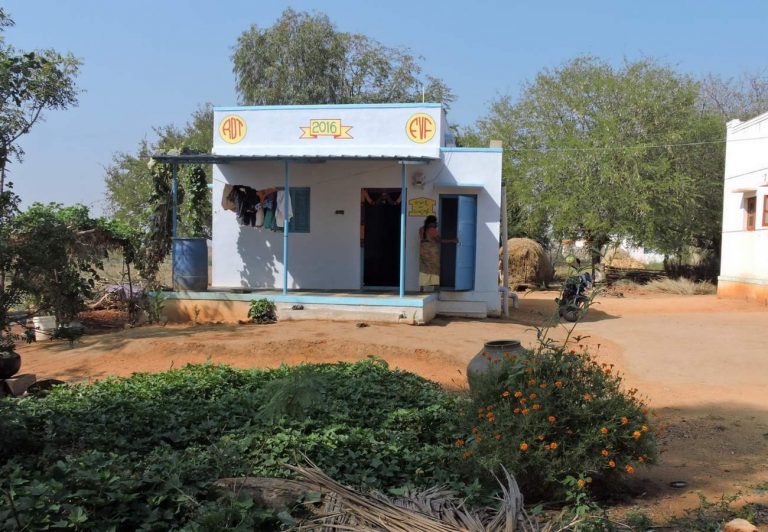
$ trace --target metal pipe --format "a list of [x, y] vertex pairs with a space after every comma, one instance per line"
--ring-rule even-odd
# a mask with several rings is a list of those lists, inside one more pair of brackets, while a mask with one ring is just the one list
[[502, 250], [502, 276], [504, 291], [504, 298], [503, 305], [504, 317], [509, 317], [509, 260], [508, 237], [507, 195], [506, 186], [502, 180], [501, 195], [501, 228]]
[[177, 211], [178, 189], [178, 185], [177, 166], [174, 162], [171, 166], [172, 166], [172, 237], [176, 239], [177, 233]]
[[289, 181], [290, 172], [289, 165], [287, 158], [284, 162], [284, 198], [283, 202], [284, 224], [284, 231], [283, 239], [284, 243], [283, 258], [283, 287], [282, 291], [284, 295], [288, 293], [288, 249], [289, 241], [288, 237], [289, 233], [289, 213], [288, 209], [289, 203], [290, 186]]
[[406, 247], [406, 210], [407, 206], [406, 196], [407, 192], [406, 183], [406, 165], [401, 162], [401, 194], [400, 233], [400, 260], [399, 283], [399, 297], [403, 298], [405, 294], [406, 262], [405, 245]]

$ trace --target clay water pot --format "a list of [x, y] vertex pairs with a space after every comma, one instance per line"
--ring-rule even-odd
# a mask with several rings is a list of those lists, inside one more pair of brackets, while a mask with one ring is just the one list
[[485, 343], [483, 348], [469, 363], [467, 369], [467, 377], [471, 393], [476, 391], [484, 385], [492, 385], [496, 384], [501, 376], [500, 368], [501, 362], [505, 357], [525, 354], [527, 350], [523, 348], [520, 342], [516, 340], [496, 340]]
[[0, 379], [8, 379], [17, 373], [21, 366], [20, 354], [10, 351], [7, 352], [0, 352]]

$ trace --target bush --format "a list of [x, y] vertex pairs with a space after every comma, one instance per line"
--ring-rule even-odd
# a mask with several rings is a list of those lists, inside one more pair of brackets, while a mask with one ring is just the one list
[[697, 282], [684, 278], [679, 278], [675, 279], [660, 279], [649, 282], [644, 287], [647, 291], [654, 292], [681, 295], [707, 295], [716, 293], [716, 288], [714, 284], [705, 281]]
[[580, 353], [550, 344], [545, 344], [539, 349], [515, 356], [508, 354], [500, 364], [498, 381], [473, 392], [472, 430], [455, 445], [466, 448], [465, 456], [492, 470], [498, 470], [499, 464], [514, 473], [526, 497], [552, 499], [564, 496], [571, 481], [583, 489], [591, 480], [610, 481], [634, 472], [640, 464], [653, 462], [656, 456], [655, 441], [644, 405], [636, 396], [636, 390], [622, 391], [620, 377], [613, 372], [612, 366], [598, 364], [586, 353]]
[[290, 476], [283, 463], [301, 463], [304, 454], [342, 483], [384, 491], [409, 485], [420, 487], [446, 483], [470, 495], [477, 486], [462, 481], [461, 451], [453, 445], [467, 401], [444, 391], [436, 384], [410, 373], [389, 370], [384, 362], [373, 360], [360, 363], [287, 367], [270, 370], [239, 370], [223, 366], [199, 365], [157, 374], [137, 374], [130, 378], [108, 379], [89, 385], [56, 387], [43, 399], [0, 400], [0, 433], [4, 435], [0, 464], [0, 530], [37, 529], [52, 527], [134, 530], [138, 528], [164, 530], [180, 527], [214, 530], [238, 527], [276, 526], [273, 515], [236, 496], [220, 494], [210, 486], [217, 478], [237, 476]]
[[249, 307], [248, 318], [259, 324], [274, 323], [277, 319], [276, 308], [275, 303], [265, 298], [257, 300], [252, 300]]

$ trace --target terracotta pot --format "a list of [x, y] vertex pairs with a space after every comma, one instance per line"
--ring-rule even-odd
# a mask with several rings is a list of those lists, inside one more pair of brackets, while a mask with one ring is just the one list
[[0, 355], [0, 379], [8, 379], [17, 373], [21, 366], [20, 354], [13, 352], [2, 352]]
[[484, 347], [480, 351], [469, 363], [467, 369], [467, 375], [470, 391], [474, 391], [484, 385], [495, 384], [498, 380], [500, 376], [499, 370], [501, 363], [505, 356], [520, 355], [526, 353], [526, 349], [522, 347], [521, 343], [516, 340], [496, 340], [485, 343]]

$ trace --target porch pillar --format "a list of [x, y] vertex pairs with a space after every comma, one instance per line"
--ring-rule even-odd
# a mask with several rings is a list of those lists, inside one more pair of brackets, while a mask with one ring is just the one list
[[176, 238], [177, 234], [177, 213], [178, 191], [178, 179], [177, 172], [178, 166], [175, 162], [171, 164], [172, 174], [172, 238]]
[[406, 164], [401, 162], [401, 202], [400, 225], [400, 258], [399, 281], [399, 297], [403, 298], [405, 294], [406, 262], [406, 213], [407, 204], [406, 197], [407, 190], [406, 185]]
[[289, 162], [286, 158], [284, 162], [284, 199], [283, 203], [284, 223], [283, 239], [284, 243], [283, 262], [283, 274], [282, 291], [285, 296], [288, 292], [288, 251], [289, 241], [288, 237], [289, 233], [289, 218], [288, 211], [290, 188], [290, 171]]

